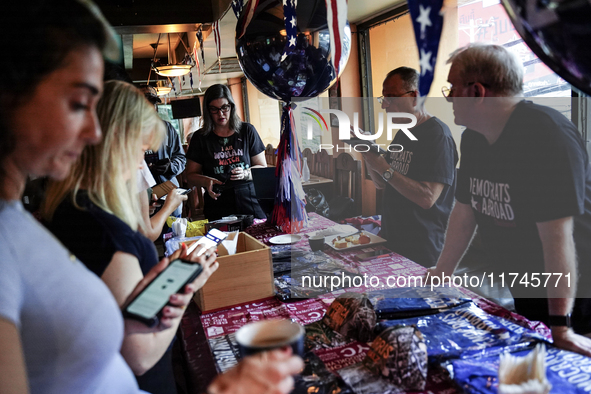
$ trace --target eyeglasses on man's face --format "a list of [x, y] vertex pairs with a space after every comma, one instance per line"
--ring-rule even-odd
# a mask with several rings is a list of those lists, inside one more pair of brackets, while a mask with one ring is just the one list
[[[451, 84], [447, 86], [442, 87], [441, 92], [442, 90], [442, 94], [449, 102], [454, 96], [454, 91], [456, 88]], [[469, 82], [465, 84], [463, 84], [467, 87], [474, 85], [474, 84], [478, 82]], [[488, 88], [490, 87], [489, 85], [484, 83], [479, 83], [484, 87]]]
[[390, 104], [395, 100], [390, 100], [388, 99], [398, 98], [402, 97], [408, 94], [416, 92], [416, 90], [411, 90], [399, 95], [389, 95], [388, 97], [382, 96], [378, 97], [377, 99], [380, 104]]
[[224, 114], [229, 112], [231, 108], [231, 105], [227, 104], [225, 104], [220, 107], [210, 106], [208, 108], [210, 113], [212, 114], [216, 114], [221, 111]]

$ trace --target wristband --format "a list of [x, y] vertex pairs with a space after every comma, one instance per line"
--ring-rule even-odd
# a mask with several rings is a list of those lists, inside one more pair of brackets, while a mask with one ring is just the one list
[[571, 320], [571, 313], [564, 315], [550, 315], [548, 316], [548, 320], [549, 326], [561, 326], [568, 327], [568, 328], [572, 327]]

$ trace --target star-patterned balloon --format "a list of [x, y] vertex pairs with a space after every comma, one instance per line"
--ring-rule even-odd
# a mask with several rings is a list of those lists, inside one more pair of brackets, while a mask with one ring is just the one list
[[435, 67], [443, 24], [443, 18], [441, 11], [443, 0], [409, 0], [408, 4], [412, 20], [419, 53], [420, 61], [419, 94], [422, 98], [428, 94], [433, 80]]

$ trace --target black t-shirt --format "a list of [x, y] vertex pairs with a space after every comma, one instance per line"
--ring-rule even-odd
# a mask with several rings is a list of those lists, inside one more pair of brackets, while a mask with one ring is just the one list
[[221, 137], [212, 132], [203, 136], [202, 129], [198, 130], [192, 137], [186, 156], [201, 165], [203, 175], [215, 178], [223, 182], [226, 182], [225, 186], [229, 187], [247, 182], [243, 180], [234, 181], [230, 181], [230, 171], [235, 168], [240, 167], [247, 169], [251, 167], [251, 157], [258, 155], [265, 150], [264, 145], [259, 136], [255, 128], [251, 124], [243, 122], [239, 133], [235, 133], [228, 137]]
[[435, 204], [429, 209], [424, 209], [405, 197], [389, 185], [385, 188], [382, 225], [383, 234], [392, 250], [424, 266], [435, 265], [443, 246], [447, 224], [454, 200], [455, 178], [455, 168], [458, 160], [457, 149], [449, 128], [435, 116], [410, 130], [418, 140], [412, 141], [402, 132], [397, 133], [392, 143], [402, 145], [404, 150], [398, 153], [390, 152], [383, 156], [394, 170], [407, 177], [416, 181], [435, 182], [445, 184], [444, 189]]
[[[461, 159], [456, 197], [459, 202], [471, 205], [487, 255], [494, 267], [507, 273], [545, 273], [542, 246], [536, 223], [574, 216], [575, 224], [574, 236], [579, 264], [579, 274], [585, 278], [589, 278], [591, 227], [591, 170], [584, 143], [575, 126], [560, 113], [550, 108], [523, 101], [515, 108], [497, 141], [490, 146], [483, 135], [468, 129], [462, 134]], [[516, 281], [512, 294], [519, 297], [546, 297], [546, 288], [521, 285]], [[590, 287], [580, 281], [578, 296], [591, 296]]]
[[133, 230], [124, 222], [114, 215], [106, 212], [93, 203], [85, 192], [78, 192], [77, 203], [84, 209], [80, 210], [74, 206], [69, 196], [65, 198], [55, 211], [52, 222], [47, 225], [48, 229], [83, 263], [93, 272], [100, 277], [108, 266], [114, 254], [119, 251], [131, 254], [138, 258], [144, 276], [158, 261], [158, 255], [153, 243], [147, 238], [138, 232]]

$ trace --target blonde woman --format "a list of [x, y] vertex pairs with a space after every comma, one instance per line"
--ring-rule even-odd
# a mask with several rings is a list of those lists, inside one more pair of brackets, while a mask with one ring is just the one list
[[[97, 105], [97, 114], [104, 137], [98, 145], [86, 147], [67, 179], [49, 185], [47, 199], [42, 211], [50, 229], [89, 269], [102, 278], [113, 294], [121, 307], [135, 286], [151, 268], [158, 263], [157, 252], [152, 242], [138, 231], [144, 225], [137, 192], [137, 169], [142, 165], [145, 150], [158, 148], [164, 136], [164, 125], [142, 93], [132, 85], [121, 81], [105, 82], [103, 95]], [[169, 348], [181, 319], [177, 319], [171, 328], [157, 333], [128, 335], [124, 339], [121, 353], [138, 378], [139, 388], [154, 393], [176, 393]], [[217, 266], [214, 250], [195, 259], [205, 267], [199, 278], [201, 286]]]

